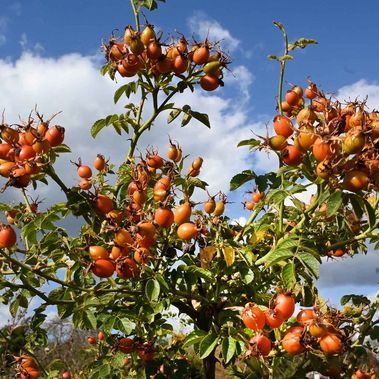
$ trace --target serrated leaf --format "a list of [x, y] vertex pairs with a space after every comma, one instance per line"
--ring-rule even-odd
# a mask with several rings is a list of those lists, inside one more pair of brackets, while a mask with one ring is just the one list
[[88, 310], [85, 313], [86, 320], [88, 323], [91, 329], [95, 330], [97, 327], [97, 320], [93, 312]]
[[236, 351], [236, 341], [233, 337], [229, 336], [229, 337], [223, 339], [222, 346], [222, 354], [224, 362], [224, 364], [227, 364], [233, 357]]
[[315, 278], [319, 278], [319, 266], [320, 264], [318, 260], [311, 254], [307, 252], [300, 252], [297, 256], [298, 259], [303, 262], [310, 272]]
[[281, 274], [285, 289], [287, 290], [291, 290], [296, 283], [295, 265], [294, 262], [290, 262], [286, 264], [286, 265], [282, 270]]
[[230, 190], [233, 191], [249, 181], [254, 180], [252, 179], [256, 178], [256, 174], [252, 171], [250, 170], [246, 170], [241, 173], [236, 175], [231, 179], [230, 184]]
[[202, 339], [199, 346], [199, 357], [200, 359], [204, 359], [209, 356], [216, 347], [219, 341], [220, 337], [217, 335], [213, 334], [209, 334]]
[[126, 335], [130, 335], [133, 330], [133, 323], [127, 318], [118, 318], [118, 326], [117, 324], [118, 329]]
[[248, 140], [243, 140], [238, 143], [237, 147], [246, 146], [250, 146], [251, 148], [257, 146], [261, 144], [261, 142], [259, 140], [255, 139], [246, 139]]
[[184, 348], [195, 344], [201, 341], [207, 334], [205, 331], [201, 330], [197, 330], [188, 334], [182, 346]]
[[150, 302], [153, 302], [158, 300], [160, 292], [160, 287], [159, 282], [155, 279], [151, 279], [146, 283], [145, 292], [146, 296]]
[[181, 112], [181, 109], [174, 109], [174, 110], [170, 112], [168, 117], [167, 119], [167, 123], [171, 123], [173, 121], [178, 117]]
[[129, 86], [129, 84], [126, 84], [120, 87], [115, 91], [114, 98], [114, 103], [116, 104], [121, 97], [125, 92], [126, 90]]
[[271, 251], [261, 258], [256, 261], [255, 264], [256, 265], [266, 264], [267, 268], [273, 265], [282, 261], [284, 261], [294, 255], [292, 251], [287, 249], [282, 249], [284, 250], [278, 249], [274, 249], [276, 250]]
[[203, 124], [209, 128], [211, 127], [209, 120], [208, 114], [202, 113], [195, 111], [190, 110], [190, 115], [194, 118], [199, 121]]
[[106, 125], [105, 119], [100, 119], [96, 121], [91, 128], [91, 135], [94, 139], [97, 135]]
[[330, 216], [335, 215], [340, 208], [342, 204], [343, 200], [342, 192], [338, 191], [333, 193], [332, 193], [327, 202], [327, 215]]
[[235, 260], [235, 250], [233, 247], [229, 246], [225, 246], [223, 249], [223, 255], [226, 263], [228, 267], [232, 265], [234, 265], [233, 264]]
[[205, 281], [210, 282], [214, 282], [214, 278], [213, 273], [212, 273], [209, 271], [199, 267], [195, 266], [188, 266], [186, 268], [188, 272], [195, 274], [204, 279]]

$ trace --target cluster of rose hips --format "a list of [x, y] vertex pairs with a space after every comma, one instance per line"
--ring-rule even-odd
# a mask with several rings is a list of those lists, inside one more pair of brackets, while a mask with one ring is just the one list
[[[147, 150], [146, 156], [138, 161], [127, 163], [124, 167], [130, 180], [127, 186], [127, 196], [123, 204], [117, 205], [111, 193], [101, 193], [101, 186], [95, 189], [94, 193], [90, 193], [92, 172], [91, 168], [80, 161], [76, 163], [78, 176], [82, 178], [79, 188], [88, 192], [94, 208], [98, 214], [106, 223], [103, 230], [107, 236], [108, 241], [102, 244], [95, 243], [89, 240], [86, 249], [91, 260], [90, 268], [95, 275], [102, 278], [111, 277], [115, 272], [119, 278], [134, 278], [138, 276], [140, 271], [138, 265], [144, 265], [153, 257], [157, 238], [161, 230], [175, 226], [177, 237], [184, 242], [200, 238], [208, 233], [204, 221], [198, 218], [191, 222], [194, 204], [189, 200], [189, 196], [185, 195], [183, 201], [176, 206], [173, 186], [175, 179], [181, 176], [182, 154], [180, 146], [171, 142], [167, 151], [168, 160], [163, 159], [154, 149]], [[224, 213], [226, 197], [221, 194], [218, 203], [211, 195], [204, 203], [204, 212], [213, 217], [214, 222]], [[193, 160], [188, 168], [185, 181], [199, 174], [203, 161], [202, 157], [198, 157]], [[103, 156], [99, 155], [95, 158], [94, 166], [105, 173], [106, 163]], [[148, 193], [150, 187], [152, 191]]]
[[309, 100], [309, 105], [305, 104], [302, 87], [295, 85], [285, 94], [285, 100], [280, 106], [286, 115], [277, 115], [273, 122], [276, 135], [267, 140], [267, 145], [279, 152], [283, 163], [292, 166], [297, 166], [304, 162], [310, 164], [314, 171], [307, 174], [326, 180], [335, 188], [341, 188], [356, 192], [362, 190], [379, 189], [379, 113], [375, 111], [369, 113], [365, 109], [365, 102], [354, 101], [343, 105], [339, 102], [329, 100], [323, 92], [318, 90], [316, 85], [311, 82], [305, 91], [305, 98]]
[[16, 125], [13, 128], [4, 122], [0, 125], [1, 138], [0, 149], [0, 175], [8, 179], [6, 186], [12, 186], [18, 188], [24, 188], [28, 186], [33, 176], [39, 173], [44, 167], [50, 163], [50, 152], [64, 141], [64, 128], [57, 125], [49, 127], [50, 122], [54, 116], [47, 121], [44, 121], [37, 111], [38, 121], [34, 120], [31, 116], [23, 125]]
[[[304, 309], [299, 312], [296, 317], [297, 324], [286, 331], [281, 341], [281, 345], [285, 351], [291, 354], [299, 354], [304, 352], [308, 349], [312, 349], [315, 341], [317, 341], [321, 350], [326, 354], [336, 354], [340, 352], [344, 345], [343, 340], [345, 339], [342, 332], [336, 326], [336, 322], [341, 318], [338, 312], [330, 317], [321, 313], [317, 307], [310, 309]], [[249, 340], [249, 346], [248, 355], [257, 355], [266, 356], [272, 351], [272, 342], [263, 332], [265, 325], [269, 328], [273, 329], [281, 327], [285, 321], [291, 318], [295, 310], [295, 300], [291, 294], [280, 293], [274, 299], [270, 307], [264, 312], [256, 303], [248, 303], [244, 308], [240, 309], [241, 318], [245, 326], [258, 333]]]
[[186, 71], [199, 78], [201, 87], [207, 91], [212, 91], [224, 83], [222, 82], [223, 75], [222, 70], [226, 67], [229, 62], [226, 56], [217, 44], [211, 44], [207, 39], [202, 43], [195, 42], [191, 47], [183, 35], [178, 41], [167, 44], [162, 43], [155, 33], [153, 25], [148, 24], [142, 32], [135, 31], [131, 26], [126, 26], [123, 38], [123, 42], [119, 42], [122, 38], [116, 39], [113, 34], [108, 44], [102, 45], [105, 52], [106, 58], [109, 63], [109, 67], [113, 72], [117, 72], [123, 77], [132, 77], [139, 73], [144, 73], [156, 76], [174, 74], [178, 76], [183, 75]]
[[[138, 339], [134, 339], [127, 337], [123, 337], [113, 340], [113, 344], [116, 349], [121, 351], [126, 354], [129, 354], [137, 351], [138, 357], [143, 361], [148, 362], [153, 361], [156, 350], [151, 342], [142, 342]], [[102, 343], [106, 338], [105, 333], [99, 330], [97, 340], [95, 336], [89, 336], [87, 339], [89, 344], [94, 345], [98, 343]], [[125, 357], [124, 361], [125, 367], [130, 364], [129, 358]], [[109, 337], [114, 338], [114, 334], [113, 336]]]
[[256, 191], [251, 192], [247, 192], [251, 194], [251, 201], [245, 201], [243, 204], [244, 208], [249, 210], [253, 210], [256, 204], [263, 200], [265, 196], [265, 194], [256, 190]]
[[[38, 369], [38, 366], [35, 360], [32, 356], [25, 354], [24, 354], [19, 357], [15, 358], [18, 365], [19, 377], [21, 379], [37, 379], [41, 377], [42, 376], [42, 372]], [[69, 371], [64, 371], [61, 376], [62, 379], [71, 379], [72, 377], [71, 372]]]

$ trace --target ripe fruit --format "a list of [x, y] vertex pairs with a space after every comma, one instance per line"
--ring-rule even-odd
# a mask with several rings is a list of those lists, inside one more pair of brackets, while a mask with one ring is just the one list
[[105, 215], [106, 214], [112, 210], [113, 210], [113, 201], [108, 197], [104, 195], [100, 194], [96, 197], [95, 202], [95, 208], [101, 213]]
[[92, 171], [90, 167], [85, 165], [80, 165], [77, 170], [77, 172], [78, 176], [84, 179], [89, 179], [92, 175]]
[[291, 166], [295, 166], [299, 165], [302, 161], [303, 157], [302, 152], [295, 146], [291, 145], [287, 145], [282, 151], [281, 154], [281, 158], [283, 162], [284, 163]]
[[259, 334], [250, 339], [249, 343], [251, 351], [259, 355], [266, 356], [270, 353], [271, 349], [271, 342], [266, 336]]
[[91, 181], [87, 179], [82, 179], [84, 180], [80, 181], [79, 186], [82, 190], [86, 190], [90, 189], [92, 185]]
[[185, 202], [177, 207], [174, 214], [174, 220], [177, 225], [180, 225], [184, 223], [188, 223], [190, 219], [192, 212], [191, 206], [189, 202]]
[[105, 159], [103, 155], [99, 154], [95, 157], [94, 164], [95, 169], [99, 171], [103, 171], [105, 169], [106, 165]]
[[93, 264], [92, 270], [95, 275], [101, 278], [107, 278], [112, 276], [115, 270], [115, 268], [114, 264], [111, 260], [107, 259], [101, 259], [101, 258], [96, 260]]
[[179, 238], [186, 241], [191, 240], [191, 239], [196, 237], [197, 233], [197, 229], [196, 225], [190, 222], [187, 222], [180, 224], [179, 228], [178, 226], [177, 234]]
[[331, 146], [331, 142], [329, 141], [325, 141], [320, 138], [319, 138], [314, 142], [312, 150], [314, 156], [318, 161], [322, 161], [331, 156], [332, 154]]
[[0, 226], [0, 248], [10, 248], [15, 245], [17, 240], [17, 236], [15, 232], [11, 226], [7, 225], [4, 225]]
[[149, 250], [147, 249], [149, 248], [141, 247], [139, 249], [135, 250], [134, 255], [134, 260], [138, 263], [142, 265], [146, 264], [146, 262], [150, 259], [151, 255]]
[[117, 263], [116, 268], [116, 270], [118, 277], [123, 278], [133, 278], [138, 276], [139, 271], [135, 262], [135, 261], [129, 258], [125, 258]]
[[326, 253], [330, 256], [337, 257], [342, 257], [345, 253], [345, 251], [341, 249], [336, 249], [335, 251], [331, 250]]
[[133, 241], [132, 237], [128, 231], [126, 229], [122, 228], [115, 233], [114, 243], [115, 241], [116, 245], [123, 247], [127, 247], [133, 244], [134, 241]]
[[55, 126], [53, 127], [48, 129], [45, 134], [45, 138], [50, 144], [50, 146], [55, 147], [59, 145], [63, 142], [64, 138], [65, 130], [63, 127], [59, 126]]
[[313, 323], [316, 317], [316, 315], [313, 309], [305, 309], [301, 311], [300, 311], [297, 316], [297, 322], [301, 325], [309, 325]]
[[342, 145], [343, 151], [347, 154], [356, 154], [362, 151], [363, 148], [365, 144], [365, 137], [362, 131], [354, 129], [351, 129], [346, 135], [343, 141]]
[[98, 340], [102, 341], [105, 340], [105, 336], [103, 332], [101, 331], [99, 331], [98, 334]]
[[149, 155], [146, 157], [146, 161], [147, 165], [153, 168], [157, 169], [163, 166], [164, 163], [163, 158], [156, 154], [152, 154], [154, 155]]
[[277, 328], [281, 326], [283, 324], [284, 320], [284, 319], [281, 313], [275, 310], [269, 309], [269, 310], [265, 312], [265, 316], [266, 324], [272, 328]]
[[88, 343], [91, 344], [95, 344], [96, 342], [96, 338], [93, 336], [89, 336], [87, 339]]
[[38, 379], [41, 375], [40, 371], [37, 369], [33, 367], [28, 367], [24, 369], [23, 368], [20, 375], [20, 379]]
[[246, 327], [247, 327], [253, 330], [259, 330], [263, 328], [265, 324], [265, 315], [264, 313], [258, 306], [253, 303], [248, 303], [245, 307], [245, 308], [241, 313], [242, 320]]
[[216, 203], [214, 199], [211, 197], [209, 197], [207, 201], [204, 204], [204, 211], [208, 214], [209, 214], [213, 213], [216, 207]]
[[70, 371], [65, 371], [62, 375], [62, 379], [71, 379], [72, 377], [72, 376]]
[[256, 191], [251, 194], [252, 200], [253, 202], [257, 203], [261, 201], [264, 197], [264, 193], [258, 192], [260, 191]]
[[136, 350], [136, 346], [134, 341], [130, 338], [122, 338], [118, 340], [117, 345], [118, 349], [125, 353], [130, 353]]
[[369, 182], [369, 179], [366, 173], [362, 171], [358, 170], [352, 170], [345, 175], [343, 182], [343, 186], [348, 190], [353, 192], [357, 192], [366, 188]]
[[298, 94], [293, 90], [288, 90], [286, 93], [285, 98], [286, 102], [291, 106], [294, 106], [298, 104], [299, 100], [300, 99]]
[[209, 56], [209, 50], [208, 46], [204, 45], [202, 46], [197, 48], [194, 52], [192, 58], [193, 62], [199, 65], [202, 65], [207, 63]]
[[309, 327], [309, 331], [310, 335], [316, 338], [320, 338], [324, 336], [326, 334], [327, 330], [327, 329], [324, 325], [315, 323], [312, 323]]
[[282, 340], [282, 345], [285, 351], [286, 350], [288, 353], [293, 354], [298, 354], [302, 353], [305, 349], [306, 348], [302, 345], [301, 340], [302, 338], [301, 333], [296, 333], [289, 331], [285, 334], [285, 335]]
[[310, 148], [314, 143], [317, 139], [317, 137], [314, 131], [313, 127], [301, 127], [299, 133], [294, 142], [295, 146], [299, 148], [300, 150], [305, 151], [309, 150]]
[[154, 358], [154, 351], [144, 350], [146, 349], [140, 349], [142, 350], [138, 350], [138, 355], [140, 359], [146, 362], [151, 362]]
[[276, 312], [280, 314], [284, 319], [287, 319], [291, 317], [294, 312], [295, 308], [295, 302], [294, 298], [290, 295], [288, 295], [280, 293], [276, 297], [274, 302], [275, 308], [274, 308]]
[[107, 259], [109, 258], [109, 254], [107, 250], [104, 247], [100, 246], [90, 246], [89, 249], [89, 253], [91, 257], [93, 260], [102, 259]]
[[306, 89], [305, 92], [305, 96], [309, 99], [313, 99], [317, 96], [318, 92], [317, 86], [313, 83], [310, 83]]
[[176, 160], [178, 154], [178, 150], [177, 146], [172, 143], [170, 143], [170, 145], [167, 151], [167, 157], [171, 160], [175, 161], [175, 158]]
[[220, 82], [218, 78], [214, 76], [209, 75], [205, 75], [201, 77], [200, 82], [201, 87], [206, 91], [212, 91], [218, 88], [220, 84]]
[[160, 58], [162, 54], [162, 49], [160, 44], [156, 40], [152, 40], [147, 46], [146, 50], [146, 54], [149, 59], [151, 59], [155, 60]]
[[296, 120], [298, 124], [300, 127], [304, 126], [308, 126], [313, 127], [313, 123], [317, 120], [317, 116], [315, 112], [309, 107], [304, 107], [306, 108], [301, 109], [296, 116]]
[[159, 208], [155, 211], [154, 216], [154, 221], [160, 226], [165, 228], [169, 228], [174, 222], [174, 214], [170, 208]]
[[286, 138], [287, 138], [293, 134], [293, 126], [291, 120], [287, 117], [279, 115], [277, 115], [274, 119], [273, 124], [274, 122], [274, 129], [277, 135], [280, 135]]
[[328, 333], [322, 337], [319, 342], [322, 351], [327, 354], [335, 354], [339, 352], [342, 348], [343, 344], [341, 340], [337, 335], [329, 333]]

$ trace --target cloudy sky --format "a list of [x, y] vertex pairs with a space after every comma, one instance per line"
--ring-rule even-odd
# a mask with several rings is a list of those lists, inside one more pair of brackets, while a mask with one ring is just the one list
[[[309, 76], [321, 89], [342, 99], [369, 95], [369, 106], [379, 109], [379, 94], [378, 71], [379, 3], [362, 1], [359, 12], [352, 12], [357, 6], [353, 0], [307, 2], [306, 7], [302, 1], [280, 2], [274, 0], [258, 1], [195, 0], [187, 1], [168, 0], [158, 11], [147, 15], [149, 22], [155, 24], [157, 29], [175, 36], [179, 32], [201, 41], [208, 32], [210, 40], [220, 40], [232, 57], [231, 73], [227, 74], [225, 87], [209, 94], [198, 91], [193, 94], [180, 95], [176, 98], [177, 104], [190, 104], [192, 108], [209, 114], [212, 126], [210, 130], [201, 125], [181, 129], [176, 125], [167, 125], [164, 118], [159, 119], [141, 145], [141, 151], [149, 144], [166, 150], [168, 136], [180, 142], [185, 152], [204, 157], [203, 179], [210, 184], [211, 192], [227, 191], [230, 177], [244, 169], [252, 169], [260, 173], [276, 168], [276, 162], [265, 155], [251, 155], [245, 148], [235, 149], [238, 140], [252, 137], [251, 131], [262, 135], [265, 123], [270, 123], [274, 115], [278, 70], [277, 63], [266, 60], [267, 54], [281, 54], [282, 44], [280, 32], [271, 24], [274, 19], [285, 24], [291, 41], [301, 37], [317, 39], [319, 44], [297, 52], [295, 61], [288, 63], [286, 81], [304, 86]], [[115, 106], [112, 99], [117, 85], [98, 73], [104, 58], [100, 49], [101, 40], [108, 38], [112, 30], [119, 29], [121, 33], [126, 25], [133, 23], [128, 1], [68, 0], [63, 2], [38, 0], [10, 1], [1, 0], [0, 31], [0, 109], [5, 109], [6, 121], [12, 123], [26, 117], [36, 103], [43, 114], [48, 115], [63, 111], [55, 120], [66, 128], [66, 142], [72, 147], [73, 155], [61, 159], [56, 167], [71, 185], [76, 182], [75, 169], [67, 163], [80, 157], [91, 164], [97, 152], [102, 153], [116, 163], [120, 163], [128, 150], [128, 138], [109, 131], [102, 132], [95, 141], [89, 135], [89, 127], [98, 119], [121, 110], [123, 104]], [[371, 251], [367, 257], [344, 259], [342, 263], [328, 263], [322, 266], [320, 283], [322, 295], [337, 305], [340, 294], [354, 292], [373, 295], [377, 290], [379, 260], [376, 252]], [[50, 202], [58, 199], [61, 195], [41, 187], [40, 196]], [[237, 205], [231, 206], [228, 213], [234, 217], [245, 213]], [[242, 201], [243, 193], [230, 194], [230, 200], [238, 204]], [[10, 200], [10, 194], [1, 194], [3, 201]], [[118, 86], [126, 81], [120, 79]]]

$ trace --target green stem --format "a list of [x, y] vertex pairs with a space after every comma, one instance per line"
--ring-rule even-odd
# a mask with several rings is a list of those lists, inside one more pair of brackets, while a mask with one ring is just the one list
[[137, 11], [134, 0], [130, 0], [132, 9], [134, 14], [136, 29], [136, 31], [140, 31], [139, 13], [139, 11]]
[[31, 213], [32, 213], [31, 205], [30, 204], [28, 199], [24, 188], [22, 188], [21, 191], [22, 195], [26, 205], [27, 210]]

